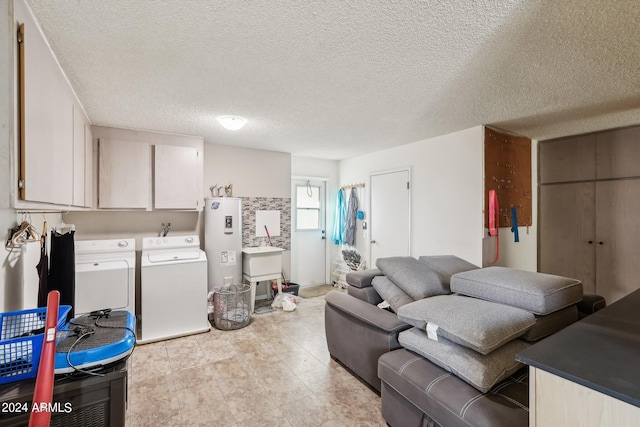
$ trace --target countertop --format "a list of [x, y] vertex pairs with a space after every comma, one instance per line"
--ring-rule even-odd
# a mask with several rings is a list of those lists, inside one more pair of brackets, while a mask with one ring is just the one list
[[638, 407], [640, 407], [640, 334], [640, 290], [636, 290], [624, 298], [564, 329], [519, 353], [515, 358], [526, 364], [543, 370]]

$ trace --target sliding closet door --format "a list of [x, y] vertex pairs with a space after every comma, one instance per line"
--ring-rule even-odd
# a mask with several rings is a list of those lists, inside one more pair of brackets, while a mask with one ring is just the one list
[[605, 297], [607, 304], [611, 304], [640, 287], [640, 252], [637, 247], [640, 237], [640, 178], [623, 180], [603, 181], [596, 184], [597, 211], [596, 222], [596, 262], [597, 284], [596, 293]]

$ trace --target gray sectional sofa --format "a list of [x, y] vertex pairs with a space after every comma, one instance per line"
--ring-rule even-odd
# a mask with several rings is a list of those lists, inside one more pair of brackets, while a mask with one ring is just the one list
[[[515, 427], [528, 425], [528, 383], [527, 368], [515, 361], [515, 354], [535, 342], [557, 331], [604, 306], [602, 297], [583, 294], [580, 282], [567, 278], [498, 267], [480, 268], [454, 256], [414, 257], [397, 257], [378, 260], [377, 269], [348, 273], [348, 292], [331, 292], [326, 296], [325, 323], [328, 348], [332, 357], [382, 395], [382, 416], [390, 426], [467, 426]], [[389, 310], [377, 307], [383, 301], [389, 304]]]

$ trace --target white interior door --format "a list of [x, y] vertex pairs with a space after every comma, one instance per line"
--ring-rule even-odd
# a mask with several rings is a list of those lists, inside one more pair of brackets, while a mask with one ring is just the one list
[[394, 256], [410, 256], [410, 169], [392, 171], [371, 174], [370, 178], [371, 182], [370, 245], [371, 266], [374, 267], [377, 259]]
[[319, 285], [327, 283], [326, 243], [325, 206], [326, 189], [324, 181], [304, 180], [292, 180], [292, 241], [291, 262], [292, 268], [291, 281], [303, 287]]

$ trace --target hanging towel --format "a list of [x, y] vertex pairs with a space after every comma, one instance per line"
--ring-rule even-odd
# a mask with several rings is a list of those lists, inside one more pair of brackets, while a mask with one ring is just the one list
[[358, 200], [356, 192], [356, 188], [352, 187], [348, 203], [348, 208], [346, 216], [345, 233], [345, 243], [353, 247], [355, 243], [356, 227], [356, 223], [358, 208]]
[[344, 231], [346, 219], [346, 206], [344, 198], [344, 193], [342, 189], [339, 189], [337, 196], [336, 207], [334, 221], [334, 227], [332, 237], [333, 242], [337, 245], [342, 245], [344, 242]]

